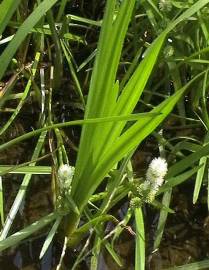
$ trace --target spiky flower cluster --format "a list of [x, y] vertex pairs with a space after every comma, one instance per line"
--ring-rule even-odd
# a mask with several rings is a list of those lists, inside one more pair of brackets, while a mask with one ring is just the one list
[[159, 187], [163, 184], [165, 175], [166, 175], [167, 171], [167, 164], [166, 160], [160, 157], [158, 158], [154, 158], [151, 162], [146, 173], [146, 179], [141, 188], [144, 192], [145, 196], [145, 201], [150, 202], [152, 202], [154, 199], [156, 194], [159, 189]]
[[70, 166], [67, 164], [63, 164], [59, 167], [58, 172], [59, 186], [61, 191], [63, 191], [71, 189], [71, 184], [75, 169], [73, 168], [75, 167]]
[[159, 9], [164, 12], [170, 12], [172, 9], [172, 4], [170, 0], [160, 0], [159, 3]]
[[67, 164], [63, 164], [59, 167], [58, 172], [58, 177], [59, 195], [56, 199], [56, 208], [58, 212], [62, 215], [63, 213], [63, 215], [69, 212], [69, 203], [67, 199], [66, 199], [71, 193], [71, 187], [72, 179], [74, 175], [74, 171], [75, 171], [74, 167], [70, 166]]
[[156, 182], [156, 179], [163, 178], [164, 178], [167, 172], [167, 164], [166, 160], [160, 157], [158, 158], [154, 158], [149, 165], [146, 175], [146, 180], [150, 181], [151, 182]]
[[132, 209], [139, 208], [142, 206], [142, 202], [141, 198], [137, 197], [133, 197], [135, 198], [132, 198], [130, 202], [130, 206]]

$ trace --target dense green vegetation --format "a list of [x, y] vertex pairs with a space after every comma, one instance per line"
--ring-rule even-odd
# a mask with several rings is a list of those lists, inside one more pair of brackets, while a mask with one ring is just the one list
[[[192, 179], [189, 183], [193, 189], [193, 204], [197, 203], [200, 198], [200, 191], [208, 193], [208, 156], [209, 152], [208, 139], [209, 120], [208, 111], [209, 1], [203, 0], [174, 1], [136, 0], [78, 1], [55, 0], [31, 1], [3, 0], [0, 5], [0, 112], [1, 116], [0, 131], [0, 161], [3, 160], [0, 169], [0, 212], [2, 228], [0, 238], [0, 251], [15, 246], [25, 239], [30, 239], [34, 233], [45, 232], [45, 241], [40, 252], [40, 259], [44, 256], [52, 241], [62, 243], [63, 252], [68, 248], [79, 246], [80, 242], [84, 243], [70, 269], [78, 269], [80, 263], [90, 255], [89, 269], [98, 269], [99, 256], [104, 248], [119, 268], [123, 269], [123, 261], [117, 253], [115, 245], [125, 231], [132, 235], [135, 242], [135, 258], [132, 263], [135, 269], [145, 269], [151, 252], [160, 248], [165, 226], [169, 214], [176, 215], [171, 205], [173, 189]], [[53, 205], [51, 212], [23, 228], [16, 230], [14, 224], [23, 203], [27, 205], [27, 196], [33, 192], [32, 185], [35, 175], [50, 175], [50, 179], [47, 183]], [[154, 209], [159, 215], [155, 229], [153, 243], [148, 247], [149, 232], [146, 228], [146, 208]], [[134, 165], [134, 156], [151, 139], [153, 147], [144, 169]], [[9, 181], [13, 181], [11, 175], [21, 175], [16, 196], [11, 205], [7, 203], [6, 187]], [[209, 260], [205, 257], [195, 262], [171, 269], [208, 269]], [[19, 145], [22, 155], [14, 160], [11, 157]], [[65, 266], [63, 253], [57, 269]], [[209, 208], [209, 194], [205, 200]], [[123, 217], [117, 213], [123, 208]], [[149, 164], [153, 158], [156, 163]], [[112, 229], [108, 231], [110, 224]]]

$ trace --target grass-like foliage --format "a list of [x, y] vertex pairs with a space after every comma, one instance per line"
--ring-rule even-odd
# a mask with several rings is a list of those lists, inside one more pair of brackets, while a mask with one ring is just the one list
[[[160, 245], [168, 214], [174, 212], [170, 207], [173, 188], [189, 179], [196, 174], [196, 180], [194, 188], [193, 203], [197, 202], [207, 166], [209, 121], [207, 107], [208, 70], [203, 67], [209, 63], [207, 59], [208, 51], [208, 26], [203, 15], [203, 8], [207, 9], [209, 1], [203, 0], [185, 3], [180, 1], [146, 1], [126, 0], [120, 1], [106, 0], [102, 20], [96, 21], [90, 18], [65, 14], [67, 1], [45, 0], [32, 2], [29, 15], [22, 19], [21, 14], [22, 10], [21, 1], [3, 0], [0, 6], [0, 46], [2, 46], [0, 58], [0, 79], [6, 83], [0, 97], [0, 114], [4, 115], [8, 106], [13, 106], [12, 100], [20, 100], [9, 118], [5, 117], [6, 121], [2, 122], [0, 132], [1, 138], [0, 153], [4, 153], [13, 147], [29, 139], [37, 140], [30, 159], [13, 166], [6, 164], [0, 166], [0, 186], [4, 185], [4, 176], [9, 173], [25, 175], [9, 213], [4, 213], [4, 203], [2, 187], [0, 197], [0, 211], [2, 224], [0, 252], [16, 244], [51, 223], [51, 228], [40, 252], [41, 259], [58, 231], [60, 240], [66, 239], [63, 251], [67, 245], [74, 246], [86, 237], [93, 227], [94, 242], [89, 235], [92, 256], [91, 269], [97, 269], [98, 256], [104, 246], [118, 265], [122, 267], [122, 262], [114, 248], [114, 243], [120, 236], [122, 231], [132, 225], [132, 217], [135, 221], [134, 229], [135, 239], [135, 269], [145, 269], [146, 262], [145, 253], [146, 242], [143, 215], [143, 206], [147, 203], [161, 210], [157, 227], [153, 249], [157, 249]], [[8, 237], [11, 227], [29, 189], [33, 174], [51, 174], [52, 195], [54, 206], [54, 212]], [[155, 198], [151, 199], [143, 188], [144, 177], [136, 179], [132, 166], [132, 157], [138, 146], [150, 135], [155, 135], [160, 146], [159, 154], [169, 161], [168, 173], [165, 178], [166, 182], [157, 190], [151, 191]], [[175, 109], [175, 117], [180, 121], [182, 126], [186, 126], [188, 121], [202, 125], [207, 132], [203, 141], [193, 141], [189, 138], [176, 138], [177, 142], [165, 139], [161, 133], [157, 133], [158, 128], [164, 129], [163, 122]], [[64, 91], [62, 82], [66, 69], [74, 86], [75, 104], [83, 113], [83, 118], [77, 116], [75, 120], [58, 122], [59, 116], [54, 111], [56, 100]], [[8, 140], [5, 135], [16, 122], [28, 100], [30, 92], [40, 109], [39, 119], [35, 129]], [[88, 48], [82, 29], [88, 29], [98, 26], [100, 31], [97, 46], [78, 68], [72, 51], [75, 43]], [[82, 126], [78, 146], [73, 146], [77, 152], [74, 164], [67, 152], [65, 128]], [[131, 199], [136, 204], [127, 207], [127, 211], [122, 220], [118, 220], [110, 211], [121, 203]], [[33, 53], [33, 63], [26, 68], [19, 58], [18, 53], [25, 59], [27, 55], [20, 51], [30, 47], [30, 43], [35, 46], [26, 53]], [[188, 113], [184, 103], [184, 96], [189, 94], [193, 95], [192, 106], [198, 119], [194, 119]], [[87, 70], [88, 90], [86, 94], [83, 88], [83, 80], [79, 73], [87, 66], [93, 67], [91, 71]], [[73, 269], [88, 255], [87, 244], [81, 251], [74, 264]], [[45, 55], [53, 64], [47, 73], [42, 67]], [[109, 235], [105, 235], [105, 226], [107, 222], [115, 225], [114, 229]], [[140, 34], [145, 26], [144, 35], [151, 35], [149, 42], [140, 40]], [[24, 81], [20, 92], [14, 90], [22, 76]], [[198, 270], [209, 262], [204, 261], [193, 265]], [[49, 160], [50, 156], [50, 162], [45, 166], [36, 165], [44, 159]], [[64, 163], [67, 167], [63, 177], [59, 170]], [[122, 62], [128, 61], [129, 67], [121, 70]], [[156, 92], [164, 88], [172, 83], [172, 87], [161, 93]], [[142, 14], [142, 23], [137, 23], [138, 14]], [[156, 197], [164, 194], [161, 203]], [[158, 81], [158, 75], [163, 71], [164, 75]], [[76, 34], [75, 27], [80, 27], [81, 31]], [[184, 35], [183, 32], [189, 28], [193, 29]], [[72, 177], [68, 175], [68, 170], [72, 169]], [[69, 166], [69, 159], [75, 170]], [[49, 152], [45, 149], [48, 141]], [[189, 265], [182, 269], [191, 269]]]

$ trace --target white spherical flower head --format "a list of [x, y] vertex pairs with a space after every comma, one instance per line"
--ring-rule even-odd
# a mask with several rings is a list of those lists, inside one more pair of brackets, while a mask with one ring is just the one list
[[158, 177], [160, 178], [156, 178], [155, 180], [156, 181], [152, 183], [152, 189], [156, 191], [156, 193], [161, 185], [162, 187], [163, 181], [164, 183], [164, 178]]
[[74, 167], [68, 165], [68, 164], [64, 164], [60, 166], [58, 170], [58, 175], [60, 184], [60, 188], [63, 190], [65, 189], [69, 189], [71, 186], [72, 179], [74, 174], [74, 169], [75, 171]]
[[145, 194], [145, 201], [149, 203], [151, 203], [155, 198], [155, 196], [160, 187], [163, 183], [164, 182], [164, 178], [167, 172], [167, 164], [166, 160], [160, 157], [158, 158], [154, 158], [149, 165], [146, 175], [146, 179], [143, 186], [144, 190], [148, 194]]
[[59, 167], [58, 172], [58, 176], [62, 179], [68, 179], [73, 177], [74, 173], [74, 167], [72, 167], [67, 164], [63, 164]]
[[158, 158], [154, 158], [151, 162], [148, 168], [146, 175], [147, 180], [153, 182], [153, 179], [155, 182], [158, 177], [160, 180], [164, 178], [167, 172], [167, 164], [166, 160], [160, 157]]

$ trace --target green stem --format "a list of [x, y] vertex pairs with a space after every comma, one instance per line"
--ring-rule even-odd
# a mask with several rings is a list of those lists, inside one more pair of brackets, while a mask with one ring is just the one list
[[48, 131], [52, 129], [59, 128], [76, 125], [90, 124], [94, 124], [104, 122], [124, 121], [132, 121], [137, 120], [141, 117], [148, 117], [153, 116], [153, 114], [147, 113], [141, 114], [136, 114], [120, 116], [115, 116], [100, 118], [96, 118], [81, 120], [70, 121], [68, 122], [55, 124], [32, 131], [13, 139], [1, 145], [0, 146], [0, 152], [13, 145], [30, 138], [36, 136], [42, 132], [44, 131]]

